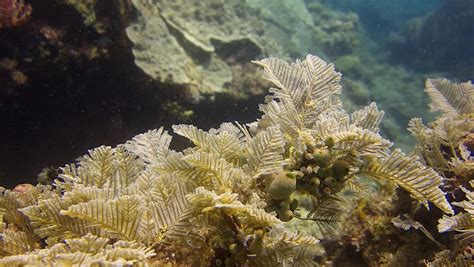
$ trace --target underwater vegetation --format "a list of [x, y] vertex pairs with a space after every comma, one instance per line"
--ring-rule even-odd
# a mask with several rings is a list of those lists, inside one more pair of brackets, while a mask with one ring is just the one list
[[[58, 176], [51, 185], [20, 185], [12, 190], [1, 189], [0, 206], [2, 256], [0, 266], [40, 265], [116, 265], [269, 266], [314, 266], [325, 252], [319, 241], [336, 236], [350, 193], [359, 199], [375, 193], [373, 188], [389, 192], [400, 186], [417, 202], [432, 213], [445, 214], [440, 222], [440, 231], [462, 231], [461, 238], [472, 238], [472, 193], [462, 186], [467, 198], [461, 202], [449, 202], [442, 188], [446, 183], [438, 168], [423, 156], [406, 155], [399, 149], [391, 149], [392, 143], [379, 134], [379, 126], [384, 113], [373, 103], [351, 114], [345, 113], [340, 100], [340, 75], [332, 65], [313, 55], [290, 64], [278, 58], [269, 58], [253, 62], [263, 68], [263, 77], [272, 84], [264, 104], [260, 105], [261, 117], [252, 123], [224, 123], [218, 128], [205, 131], [194, 126], [181, 124], [173, 126], [174, 133], [187, 139], [194, 145], [181, 151], [171, 150], [172, 136], [162, 128], [145, 132], [116, 147], [102, 146], [91, 150], [76, 162], [60, 169]], [[433, 98], [433, 105], [463, 118], [471, 118], [474, 89], [470, 83], [457, 85], [430, 79], [428, 92]], [[458, 146], [452, 152], [467, 164], [473, 159], [464, 159]], [[309, 224], [316, 233], [312, 235], [303, 230]], [[424, 154], [433, 152], [428, 146]], [[465, 210], [453, 209], [452, 204]]]
[[416, 150], [423, 161], [445, 177], [444, 191], [448, 193], [450, 202], [456, 207], [457, 213], [453, 216], [444, 215], [438, 222], [437, 228], [439, 232], [456, 232], [456, 236], [448, 245], [449, 250], [444, 250], [436, 255], [435, 264], [444, 265], [455, 261], [459, 266], [463, 262], [470, 263], [474, 261], [473, 245], [474, 239], [474, 148], [473, 144], [474, 114], [474, 85], [470, 82], [456, 84], [444, 79], [427, 79], [425, 90], [432, 100], [431, 107], [432, 111], [437, 111], [442, 114], [427, 127], [422, 123], [421, 119], [415, 118], [411, 120], [409, 129], [415, 136], [417, 140]]
[[336, 239], [340, 242], [333, 247], [332, 255], [336, 263], [347, 263], [352, 251], [358, 251], [357, 255], [371, 266], [391, 266], [395, 265], [408, 266], [416, 265], [441, 266], [471, 266], [473, 261], [472, 241], [473, 237], [472, 195], [474, 174], [472, 138], [473, 120], [474, 87], [471, 82], [454, 83], [444, 79], [427, 79], [425, 89], [430, 98], [432, 111], [439, 112], [436, 120], [425, 126], [419, 118], [410, 119], [409, 130], [415, 137], [417, 142], [415, 152], [424, 164], [432, 168], [444, 178], [442, 188], [456, 215], [450, 216], [435, 210], [429, 211], [420, 207], [419, 203], [410, 203], [408, 195], [400, 191], [392, 198], [379, 194], [368, 195], [355, 201], [355, 207], [350, 212], [342, 227], [342, 236]]

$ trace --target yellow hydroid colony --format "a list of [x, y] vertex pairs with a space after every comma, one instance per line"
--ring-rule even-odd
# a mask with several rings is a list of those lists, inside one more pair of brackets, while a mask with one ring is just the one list
[[428, 126], [423, 125], [421, 119], [415, 118], [410, 121], [410, 130], [415, 136], [417, 140], [417, 152], [425, 163], [444, 176], [447, 180], [444, 186], [444, 190], [450, 193], [453, 199], [458, 201], [452, 203], [458, 210], [457, 214], [453, 216], [444, 215], [438, 222], [438, 232], [457, 232], [456, 238], [449, 250], [444, 250], [437, 254], [430, 266], [471, 266], [473, 257], [472, 244], [474, 237], [474, 159], [472, 154], [474, 142], [474, 88], [472, 82], [454, 83], [444, 79], [427, 79], [425, 90], [431, 99], [430, 108], [434, 111], [441, 111], [440, 116]]
[[[3, 190], [0, 200], [2, 227], [2, 265], [147, 265], [167, 263], [185, 265], [310, 266], [315, 265], [314, 257], [319, 253], [318, 239], [305, 233], [290, 230], [285, 222], [292, 220], [314, 220], [324, 234], [330, 234], [341, 210], [338, 208], [343, 190], [364, 188], [360, 177], [369, 177], [381, 182], [400, 186], [428, 208], [430, 202], [446, 213], [452, 214], [453, 210], [439, 187], [444, 180], [435, 171], [425, 166], [415, 156], [407, 156], [397, 149], [390, 151], [391, 143], [379, 135], [379, 124], [383, 115], [374, 103], [349, 115], [343, 110], [339, 97], [341, 90], [339, 73], [335, 72], [332, 64], [328, 64], [316, 56], [308, 55], [304, 60], [289, 64], [275, 57], [255, 62], [264, 68], [264, 78], [274, 83], [265, 102], [260, 106], [263, 116], [255, 122], [244, 125], [224, 123], [217, 129], [205, 131], [190, 125], [178, 125], [173, 127], [175, 133], [189, 139], [195, 145], [180, 152], [170, 149], [171, 136], [162, 129], [148, 131], [115, 148], [103, 146], [92, 150], [75, 164], [66, 165], [52, 186], [38, 186], [16, 191]], [[298, 201], [297, 195], [304, 195], [312, 201]]]

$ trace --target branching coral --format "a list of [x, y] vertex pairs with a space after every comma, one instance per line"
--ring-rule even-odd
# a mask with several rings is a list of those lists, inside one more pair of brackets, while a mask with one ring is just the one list
[[[260, 106], [263, 116], [255, 122], [246, 125], [223, 123], [219, 128], [205, 131], [191, 125], [177, 125], [173, 127], [174, 132], [190, 140], [194, 146], [179, 152], [170, 149], [171, 136], [162, 129], [148, 131], [115, 148], [103, 146], [92, 150], [75, 164], [65, 166], [52, 186], [28, 187], [20, 192], [4, 191], [0, 199], [1, 215], [4, 225], [1, 239], [4, 257], [0, 261], [2, 265], [43, 264], [157, 264], [172, 263], [177, 264], [265, 266], [315, 266], [314, 257], [319, 253], [318, 240], [307, 233], [291, 230], [284, 221], [312, 220], [328, 235], [339, 218], [341, 193], [345, 189], [364, 188], [360, 176], [370, 177], [379, 182], [401, 186], [427, 207], [429, 201], [448, 214], [454, 213], [439, 187], [442, 183], [442, 178], [413, 157], [406, 156], [399, 150], [389, 151], [391, 143], [380, 136], [378, 126], [384, 114], [373, 104], [348, 116], [343, 109], [339, 97], [341, 91], [340, 76], [333, 67], [316, 56], [308, 55], [305, 59], [289, 64], [275, 57], [255, 62], [264, 68], [264, 78], [273, 83], [265, 103]], [[306, 196], [310, 201], [298, 202], [297, 194]]]

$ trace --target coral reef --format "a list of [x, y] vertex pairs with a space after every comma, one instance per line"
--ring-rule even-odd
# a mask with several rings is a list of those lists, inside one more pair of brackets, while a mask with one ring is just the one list
[[[255, 16], [252, 12], [244, 3], [214, 0], [216, 1], [187, 1], [185, 5], [179, 1], [133, 1], [134, 7], [140, 12], [137, 21], [127, 28], [128, 37], [135, 44], [133, 48], [136, 64], [146, 73], [155, 79], [164, 82], [182, 85], [195, 97], [199, 98], [201, 93], [212, 93], [219, 92], [225, 89], [225, 84], [232, 82], [232, 74], [231, 67], [224, 60], [241, 61], [247, 61], [258, 56], [263, 53], [263, 39], [258, 32], [263, 30], [262, 25], [256, 21]], [[210, 10], [206, 14], [201, 10]]]
[[28, 78], [22, 71], [18, 69], [18, 62], [14, 60], [8, 58], [0, 59], [0, 74], [2, 74], [0, 80], [2, 84], [2, 90], [0, 90], [0, 94], [3, 96], [7, 96], [12, 95], [16, 93], [13, 88], [21, 87], [28, 83]]
[[392, 141], [399, 147], [406, 151], [411, 151], [415, 143], [414, 137], [410, 135], [405, 126], [412, 117], [419, 116], [425, 119], [431, 117], [426, 108], [428, 100], [421, 90], [416, 90], [422, 86], [422, 81], [425, 76], [399, 65], [395, 66], [385, 63], [386, 57], [382, 56], [376, 51], [368, 48], [370, 44], [365, 43], [363, 46], [367, 51], [359, 52], [354, 55], [345, 55], [337, 58], [334, 62], [337, 69], [344, 73], [342, 83], [345, 89], [345, 94], [343, 94], [344, 105], [348, 111], [352, 112], [373, 101], [377, 103], [386, 113], [383, 121], [381, 127], [382, 134]]
[[471, 0], [455, 0], [453, 1], [446, 1], [433, 13], [420, 18], [414, 19], [408, 23], [400, 38], [393, 43], [394, 58], [408, 62], [417, 67], [439, 71], [439, 66], [441, 66], [452, 75], [462, 80], [472, 78], [474, 74], [473, 68], [471, 67], [474, 63], [474, 49], [471, 47], [474, 42], [474, 30], [472, 26], [474, 19], [474, 6]]
[[[100, 22], [102, 26], [102, 33], [107, 29], [107, 34], [99, 37], [97, 32], [88, 25], [84, 25], [80, 19], [80, 15], [75, 13], [69, 6], [58, 4], [52, 1], [32, 4], [39, 13], [26, 25], [2, 33], [2, 38], [0, 58], [0, 72], [7, 75], [1, 77], [2, 83], [1, 94], [7, 96], [15, 96], [19, 90], [23, 89], [31, 77], [36, 78], [49, 72], [44, 68], [60, 67], [62, 72], [66, 72], [65, 65], [72, 69], [76, 66], [83, 66], [91, 62], [96, 63], [101, 59], [106, 58], [113, 49], [112, 39], [116, 48], [126, 39], [120, 40], [120, 31], [126, 17], [115, 16], [115, 7], [108, 8], [108, 12], [102, 12]], [[10, 7], [0, 6], [0, 29], [2, 24], [1, 20], [10, 15], [24, 16], [11, 23], [18, 27], [27, 20], [32, 7], [21, 1], [1, 1], [1, 5], [9, 3]], [[53, 5], [56, 16], [46, 19], [44, 10]], [[66, 79], [75, 74], [64, 74]], [[77, 2], [71, 1], [67, 3], [73, 5]], [[84, 1], [80, 3], [89, 6]], [[63, 21], [67, 18], [67, 24]], [[115, 24], [112, 28], [110, 24]]]
[[[372, 78], [369, 88], [371, 95], [371, 100], [376, 102], [385, 110], [387, 115], [384, 120], [381, 127], [384, 134], [391, 140], [406, 151], [411, 151], [415, 142], [413, 138], [406, 129], [406, 125], [411, 118], [417, 116], [425, 118], [430, 118], [430, 114], [427, 110], [428, 100], [422, 90], [419, 90], [423, 85], [424, 76], [416, 73], [412, 70], [403, 67], [399, 65], [393, 66], [379, 61], [371, 66]], [[364, 65], [369, 65], [369, 62]]]
[[351, 191], [358, 195], [368, 191], [365, 177], [390, 190], [399, 185], [415, 200], [431, 210], [453, 215], [453, 210], [440, 187], [444, 179], [430, 168], [423, 165], [416, 156], [407, 156], [398, 149], [390, 150], [391, 143], [379, 135], [379, 127], [383, 114], [374, 103], [349, 115], [343, 110], [339, 97], [341, 91], [340, 74], [334, 71], [334, 67], [315, 56], [309, 55], [304, 59], [290, 64], [275, 57], [254, 62], [264, 69], [263, 77], [272, 83], [271, 94], [259, 108], [264, 114], [257, 121], [245, 125], [224, 123], [218, 128], [204, 131], [191, 125], [175, 125], [173, 131], [192, 142], [193, 146], [178, 152], [170, 148], [172, 137], [162, 129], [148, 131], [115, 148], [104, 146], [91, 150], [76, 163], [62, 167], [52, 185], [22, 185], [12, 190], [3, 190], [0, 200], [2, 256], [0, 264], [5, 266], [26, 265], [87, 265], [102, 264], [109, 265], [194, 264], [203, 265], [316, 266], [315, 257], [322, 253], [316, 237], [287, 227], [286, 221], [312, 221], [324, 238], [332, 235], [339, 222], [344, 195]]
[[[0, 175], [1, 183], [10, 187], [17, 183], [33, 181], [42, 168], [50, 165], [61, 166], [89, 148], [108, 141], [101, 139], [101, 130], [107, 129], [115, 134], [106, 134], [112, 139], [124, 134], [124, 123], [131, 110], [121, 105], [122, 110], [128, 112], [126, 116], [118, 115], [117, 97], [124, 93], [128, 95], [127, 101], [133, 101], [124, 88], [147, 88], [141, 77], [148, 78], [136, 70], [121, 20], [114, 16], [116, 6], [109, 6], [106, 13], [101, 11], [99, 21], [109, 21], [112, 27], [105, 27], [106, 33], [100, 34], [91, 26], [84, 25], [83, 17], [71, 7], [55, 0], [29, 1], [34, 12], [29, 21], [24, 25], [0, 30], [0, 120], [2, 124], [1, 138], [9, 141], [0, 143], [0, 150], [5, 152], [0, 158]], [[67, 126], [66, 117], [74, 117], [74, 127]], [[13, 181], [5, 177], [17, 177]], [[136, 81], [134, 85], [129, 84], [130, 80]], [[125, 139], [118, 137], [117, 143]], [[65, 144], [69, 142], [76, 145]], [[107, 82], [103, 81], [106, 76]]]
[[[260, 0], [247, 0], [246, 3], [251, 7], [259, 11], [259, 18], [263, 23], [263, 33], [270, 41], [278, 44], [283, 53], [293, 57], [297, 57], [310, 52], [314, 52], [315, 48], [319, 54], [323, 53], [316, 43], [314, 24], [313, 17], [305, 5], [304, 1], [298, 0], [294, 1], [284, 0], [278, 0], [269, 2]], [[272, 57], [277, 54], [271, 53]]]
[[73, 6], [83, 17], [86, 25], [91, 25], [95, 23], [97, 19], [96, 16], [95, 8], [97, 4], [97, 0], [84, 0], [80, 1], [74, 0], [62, 0], [65, 4]]
[[269, 39], [274, 40], [281, 46], [284, 52], [292, 57], [297, 57], [307, 53], [316, 52], [322, 56], [335, 57], [351, 53], [358, 47], [358, 16], [352, 13], [339, 12], [330, 8], [319, 1], [310, 2], [298, 0], [297, 1], [283, 0], [271, 1], [271, 2], [259, 0], [250, 0], [246, 2], [251, 6], [260, 9], [262, 20], [265, 21], [265, 34]]
[[336, 59], [334, 63], [338, 69], [344, 72], [347, 76], [352, 78], [356, 80], [362, 80], [368, 83], [372, 82], [372, 75], [366, 66], [362, 63], [360, 58], [355, 55], [346, 55], [340, 57]]
[[[387, 36], [390, 32], [398, 30], [401, 27], [411, 18], [421, 16], [440, 6], [441, 1], [435, 0], [420, 0], [415, 2], [408, 0], [389, 1], [367, 0], [311, 0], [313, 1], [322, 2], [326, 5], [345, 11], [349, 11], [356, 12], [360, 17], [363, 25], [371, 35], [383, 36]], [[385, 38], [376, 38], [382, 40]]]
[[[271, 2], [254, 0], [245, 2], [230, 0], [210, 0], [202, 1], [132, 1], [138, 12], [137, 18], [127, 29], [128, 38], [134, 43], [133, 50], [136, 65], [154, 79], [161, 82], [178, 85], [186, 89], [191, 97], [197, 100], [204, 94], [226, 93], [235, 88], [229, 84], [239, 83], [239, 77], [234, 75], [242, 65], [252, 59], [268, 55], [284, 57], [289, 56], [296, 57], [307, 53], [316, 52], [320, 54], [337, 55], [351, 52], [357, 45], [357, 17], [351, 14], [329, 12], [323, 8], [310, 12], [302, 0], [294, 1], [280, 0]], [[251, 88], [249, 94], [255, 91]]]
[[30, 16], [33, 8], [22, 0], [0, 0], [0, 29], [9, 27], [13, 27], [22, 25], [27, 22]]
[[131, 8], [131, 4], [129, 1], [121, 0], [55, 0], [61, 3], [72, 7], [83, 17], [85, 26], [92, 27], [99, 34], [106, 34], [114, 28], [123, 27], [129, 23], [129, 17]]
[[314, 28], [315, 35], [314, 42], [317, 46], [321, 46], [322, 51], [329, 56], [333, 58], [354, 53], [359, 45], [359, 38], [358, 34], [359, 26], [359, 18], [355, 13], [349, 12], [342, 12], [334, 10], [323, 4], [322, 1], [314, 1], [307, 4], [309, 12], [310, 12], [313, 18], [315, 27]]

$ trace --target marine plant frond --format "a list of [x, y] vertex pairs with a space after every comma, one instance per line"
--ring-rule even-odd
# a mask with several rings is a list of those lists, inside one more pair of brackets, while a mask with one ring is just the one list
[[115, 158], [114, 151], [111, 147], [107, 146], [101, 146], [89, 151], [89, 154], [81, 158], [79, 162], [78, 175], [79, 183], [88, 186], [93, 186], [100, 187], [104, 186], [107, 182], [111, 180], [114, 175], [115, 168], [114, 164]]
[[91, 200], [101, 200], [106, 201], [111, 200], [119, 196], [119, 192], [112, 188], [99, 188], [92, 186], [84, 186], [80, 184], [74, 187], [71, 191], [66, 191], [61, 199], [62, 203], [64, 203], [63, 207], [81, 203], [87, 202]]
[[453, 116], [474, 113], [474, 87], [471, 82], [459, 83], [453, 83], [445, 79], [427, 79], [425, 89], [432, 101], [430, 105], [432, 111], [441, 111], [446, 116]]
[[272, 126], [261, 132], [260, 132], [247, 143], [244, 148], [245, 156], [247, 160], [243, 168], [251, 177], [255, 178], [262, 175], [282, 170], [283, 162], [284, 143], [283, 136], [278, 126]]
[[431, 262], [427, 260], [424, 261], [427, 267], [468, 267], [472, 266], [472, 261], [469, 257], [462, 254], [453, 255], [454, 253], [453, 251], [449, 250], [444, 250], [435, 254], [435, 259]]
[[445, 197], [445, 193], [438, 188], [442, 185], [443, 179], [434, 170], [421, 164], [416, 156], [406, 156], [400, 149], [396, 149], [387, 157], [380, 161], [375, 159], [370, 160], [361, 170], [362, 173], [378, 180], [386, 180], [394, 183], [408, 191], [412, 197], [420, 202], [428, 208], [428, 201], [432, 202], [436, 206], [446, 213], [453, 214], [451, 206]]
[[372, 194], [373, 192], [366, 183], [362, 182], [360, 178], [356, 176], [353, 177], [345, 181], [345, 188], [350, 191], [355, 192], [361, 196], [368, 196]]
[[448, 216], [444, 215], [441, 219], [438, 220], [438, 232], [456, 231], [461, 232], [470, 231], [472, 236], [473, 234], [474, 236], [474, 217], [472, 214], [466, 213], [460, 213], [453, 216]]
[[220, 133], [226, 132], [227, 133], [232, 135], [238, 139], [238, 140], [242, 140], [244, 138], [244, 134], [241, 130], [241, 128], [234, 124], [229, 122], [225, 122], [220, 125], [218, 129], [211, 129], [210, 128], [209, 133], [213, 135], [217, 135]]
[[340, 203], [340, 199], [333, 197], [325, 199], [319, 203], [315, 203], [315, 206], [306, 217], [305, 219], [308, 219], [314, 221], [320, 232], [323, 236], [335, 234], [340, 225], [341, 221], [341, 217], [344, 211], [341, 207]]
[[307, 76], [310, 77], [309, 88], [309, 93], [312, 100], [317, 104], [322, 101], [324, 101], [334, 95], [341, 95], [341, 84], [340, 86], [341, 74], [335, 70], [334, 65], [330, 63], [329, 64], [320, 58], [316, 56], [309, 54], [304, 61], [297, 61], [302, 65], [307, 73]]
[[[426, 140], [431, 139], [433, 132], [433, 131], [424, 125], [422, 119], [420, 118], [413, 118], [409, 120], [408, 125], [409, 126], [407, 129], [416, 139], [418, 144], [422, 145], [427, 143], [428, 141]], [[432, 144], [435, 146], [436, 148], [436, 144]]]
[[239, 122], [235, 121], [235, 124], [238, 128], [242, 134], [242, 138], [239, 139], [241, 139], [245, 142], [247, 142], [251, 140], [252, 138], [251, 129], [253, 129], [255, 133], [258, 127], [258, 121], [252, 122], [253, 123], [248, 123], [244, 125], [241, 125]]
[[166, 177], [161, 177], [153, 186], [152, 192], [149, 192], [155, 197], [146, 205], [150, 205], [152, 217], [154, 221], [154, 225], [159, 229], [163, 230], [172, 227], [179, 219], [189, 205], [186, 199], [186, 196], [189, 192], [189, 190], [184, 182], [176, 177], [171, 175]]
[[182, 242], [186, 244], [202, 244], [205, 240], [197, 230], [201, 230], [193, 219], [197, 217], [195, 211], [190, 204], [186, 209], [182, 210], [180, 215], [166, 231], [163, 235], [164, 240], [174, 242]]
[[160, 175], [150, 170], [145, 170], [147, 171], [142, 172], [140, 177], [134, 186], [133, 192], [139, 195], [143, 196], [145, 201], [156, 202], [162, 202], [167, 203], [177, 195], [186, 195], [191, 188], [190, 186], [186, 184], [184, 180], [173, 174], [164, 174]]
[[237, 184], [243, 181], [246, 175], [242, 171], [241, 169], [235, 167], [217, 154], [202, 152], [198, 152], [185, 156], [184, 159], [190, 166], [194, 168], [191, 178], [198, 186], [200, 185], [205, 186], [208, 188], [212, 188], [219, 191], [233, 188]]
[[437, 120], [428, 127], [423, 125], [421, 119], [412, 119], [409, 124], [409, 131], [417, 138], [417, 152], [425, 162], [439, 172], [447, 172], [458, 173], [465, 168], [469, 174], [470, 155], [470, 151], [463, 145], [463, 141], [470, 133], [474, 126], [474, 121], [468, 117], [459, 116], [454, 118], [450, 117], [442, 117]]
[[97, 252], [105, 248], [108, 243], [109, 243], [109, 239], [107, 238], [99, 237], [94, 235], [90, 233], [86, 234], [86, 235], [79, 238], [70, 239], [66, 239], [64, 243], [68, 245], [69, 249], [73, 252], [81, 252], [92, 253]]
[[[438, 228], [439, 232], [455, 231], [459, 233], [455, 236], [460, 240], [465, 243], [472, 242], [474, 239], [474, 191], [469, 190], [463, 187], [462, 189], [466, 195], [466, 200], [459, 202], [455, 202], [451, 204], [463, 208], [465, 212], [459, 213], [453, 216], [448, 216], [444, 215], [441, 219], [438, 220]], [[474, 181], [471, 181], [471, 187], [474, 183]]]
[[253, 205], [245, 205], [244, 209], [238, 213], [236, 215], [241, 223], [249, 227], [252, 227], [256, 229], [275, 226], [282, 223], [276, 216], [272, 214], [267, 212], [263, 209], [257, 207]]
[[354, 112], [350, 115], [351, 119], [351, 123], [356, 126], [363, 128], [375, 133], [379, 133], [379, 126], [381, 122], [384, 115], [384, 111], [379, 111], [376, 103], [372, 102], [371, 104], [367, 106], [360, 110]]
[[126, 150], [124, 146], [120, 145], [115, 150], [115, 167], [116, 171], [115, 175], [111, 181], [109, 181], [107, 187], [116, 189], [115, 191], [123, 190], [127, 188], [133, 184], [138, 178], [141, 171], [143, 170], [144, 166], [143, 162], [130, 152]]
[[241, 150], [241, 140], [235, 134], [225, 131], [220, 131], [217, 135], [213, 135], [209, 140], [208, 144], [210, 152], [218, 155], [223, 158], [227, 161], [233, 163], [238, 163], [239, 157]]
[[107, 232], [107, 236], [113, 238], [118, 238], [126, 240], [136, 240], [137, 238], [139, 224], [143, 210], [140, 207], [141, 199], [135, 195], [126, 195], [109, 201], [95, 200], [70, 206], [67, 210], [62, 210], [61, 215], [67, 216], [80, 219], [86, 222], [99, 227]]
[[190, 203], [196, 211], [205, 213], [206, 212], [223, 209], [240, 209], [244, 207], [244, 204], [241, 203], [238, 198], [238, 194], [234, 193], [227, 192], [220, 194], [218, 194], [203, 187], [197, 187], [195, 192], [188, 195], [187, 198]]
[[173, 125], [173, 129], [175, 133], [188, 139], [195, 145], [198, 150], [209, 151], [208, 148], [208, 140], [210, 136], [210, 134], [201, 129], [198, 128], [192, 125], [189, 125], [182, 124], [178, 125]]
[[[236, 132], [236, 129], [228, 125], [218, 129], [219, 130], [211, 129], [209, 133], [190, 125], [174, 125], [173, 130], [178, 134], [192, 141], [197, 150], [217, 154], [230, 162], [235, 162], [239, 156], [241, 141], [239, 132]], [[224, 130], [229, 128], [230, 132], [226, 130]]]
[[[465, 200], [461, 202], [454, 202], [453, 205], [457, 206], [462, 208], [470, 214], [474, 216], [474, 190], [469, 190], [463, 187], [462, 186], [462, 190], [466, 195], [466, 200]], [[470, 183], [471, 188], [474, 188], [474, 180], [471, 180]]]
[[128, 242], [120, 240], [104, 251], [104, 258], [99, 260], [94, 261], [101, 265], [106, 266], [115, 266], [120, 265], [133, 266], [144, 262], [148, 259], [156, 255], [152, 248], [145, 247], [134, 242]]
[[304, 232], [289, 232], [282, 227], [273, 227], [263, 240], [264, 246], [263, 250], [257, 257], [256, 262], [264, 266], [274, 265], [289, 266], [316, 266], [315, 262], [311, 260], [320, 250], [318, 246], [319, 240], [314, 237], [309, 235]]
[[289, 64], [283, 60], [276, 58], [271, 58], [253, 62], [265, 68], [263, 77], [275, 84], [278, 87], [272, 91], [278, 99], [286, 99], [292, 102], [297, 109], [301, 110], [304, 106], [308, 97], [316, 103], [318, 103], [327, 99], [334, 94], [340, 94], [341, 90], [340, 82], [341, 74], [335, 71], [333, 64], [328, 64], [317, 56], [309, 55], [303, 61], [298, 60], [294, 63]]
[[[264, 68], [264, 78], [272, 82], [276, 87], [269, 90], [274, 94], [272, 100], [268, 101], [266, 105], [263, 105], [259, 108], [276, 124], [280, 124], [284, 132], [288, 132], [291, 136], [297, 136], [298, 130], [302, 130], [305, 126], [310, 127], [322, 113], [327, 113], [330, 108], [341, 109], [339, 98], [334, 96], [341, 94], [341, 85], [339, 84], [341, 75], [335, 71], [332, 64], [328, 64], [316, 56], [308, 55], [304, 61], [297, 60], [296, 63], [290, 64], [282, 60], [275, 58], [266, 59], [254, 62]], [[289, 117], [293, 121], [288, 121]]]
[[424, 135], [425, 131], [428, 131], [428, 129], [423, 123], [422, 119], [420, 118], [413, 118], [409, 120], [408, 126], [408, 131], [409, 131], [416, 137], [421, 139]]
[[29, 218], [35, 233], [42, 238], [46, 238], [46, 244], [53, 245], [67, 238], [73, 238], [83, 236], [90, 232], [95, 234], [99, 234], [100, 230], [83, 220], [71, 217], [61, 214], [61, 211], [67, 209], [71, 203], [65, 203], [59, 195], [54, 195], [47, 199], [40, 200], [37, 205], [26, 207], [20, 210]]
[[167, 237], [176, 236], [179, 231], [186, 237], [185, 233], [189, 231], [192, 227], [188, 222], [192, 214], [189, 213], [190, 205], [186, 199], [186, 195], [193, 190], [187, 181], [174, 174], [165, 174], [159, 175], [153, 171], [147, 170], [142, 173], [135, 186], [135, 191], [137, 195], [142, 196], [140, 209], [144, 210], [139, 221], [138, 235], [137, 239], [147, 244], [151, 244], [159, 241]]
[[335, 141], [334, 150], [336, 154], [345, 155], [354, 155], [358, 157], [371, 155], [376, 156], [384, 156], [388, 154], [389, 148], [392, 144], [391, 142], [381, 137], [380, 135], [369, 130], [353, 126], [352, 125], [349, 129], [336, 132], [329, 136]]
[[25, 194], [31, 194], [27, 192], [23, 193], [13, 192], [0, 186], [0, 225], [4, 223], [13, 225], [17, 228], [28, 233], [33, 240], [33, 231], [29, 225], [29, 221], [27, 217], [24, 213], [19, 210], [22, 208], [28, 206], [27, 204], [34, 204], [29, 201], [26, 203], [21, 200], [25, 198]]
[[1, 251], [5, 252], [11, 255], [22, 254], [31, 251], [35, 249], [35, 242], [31, 239], [31, 235], [28, 234], [22, 231], [11, 229], [4, 229], [0, 235], [0, 245]]
[[343, 110], [342, 102], [338, 96], [334, 95], [325, 100], [320, 102], [312, 109], [308, 109], [304, 115], [304, 124], [307, 128], [311, 128], [321, 120], [328, 117], [332, 117], [337, 116], [338, 113], [342, 113], [345, 115], [347, 115]]
[[114, 160], [115, 161], [114, 149], [108, 146], [100, 146], [100, 147], [90, 150], [88, 155], [86, 155], [80, 158], [77, 164], [78, 168], [74, 165], [68, 165], [63, 169], [63, 173], [59, 176], [67, 182], [77, 184], [82, 184], [86, 186], [95, 186], [101, 188], [108, 182], [112, 180], [115, 174]]
[[407, 231], [412, 228], [420, 231], [429, 239], [435, 243], [438, 247], [443, 248], [445, 247], [435, 239], [428, 229], [427, 229], [419, 222], [415, 220], [408, 214], [404, 214], [396, 217], [391, 220], [392, 224], [396, 227], [404, 230]]
[[428, 165], [437, 170], [442, 169], [449, 169], [450, 165], [448, 159], [446, 159], [445, 154], [442, 150], [443, 136], [439, 136], [443, 132], [438, 130], [429, 128], [425, 126], [420, 118], [414, 118], [409, 121], [409, 126], [408, 130], [414, 135], [417, 141], [417, 145], [416, 150], [420, 156], [422, 161], [423, 161]]
[[169, 151], [169, 146], [171, 142], [172, 137], [162, 127], [156, 131], [156, 129], [147, 131], [147, 132], [140, 134], [125, 143], [125, 148], [130, 151], [141, 159], [145, 162], [152, 165], [159, 163], [160, 161], [168, 155]]
[[253, 61], [264, 68], [263, 78], [273, 83], [277, 87], [270, 89], [270, 92], [274, 94], [274, 98], [279, 99], [290, 104], [294, 109], [300, 110], [303, 108], [307, 92], [303, 89], [308, 86], [308, 74], [299, 63], [288, 63], [285, 61], [278, 58], [268, 58], [258, 61]]
[[350, 126], [349, 120], [349, 116], [343, 112], [338, 111], [331, 114], [331, 116], [324, 116], [319, 119], [311, 128], [312, 135], [319, 141], [323, 141], [332, 134], [339, 132], [347, 131]]
[[285, 102], [277, 102], [273, 100], [268, 103], [264, 105], [263, 104], [259, 106], [260, 111], [264, 112], [262, 119], [270, 121], [272, 125], [279, 125], [282, 132], [285, 132], [287, 136], [286, 138], [297, 137], [299, 133], [304, 127], [304, 119], [298, 111], [291, 105]]
[[103, 265], [107, 266], [126, 265], [133, 265], [141, 262], [142, 263], [156, 254], [151, 249], [133, 242], [118, 241], [113, 243], [108, 239], [95, 236], [90, 233], [80, 238], [66, 239], [64, 243], [60, 243], [47, 248], [33, 251], [26, 254], [10, 256], [0, 259], [0, 266], [67, 266], [71, 265], [76, 266], [86, 266]]
[[[64, 243], [60, 243], [53, 246], [39, 250], [28, 253], [4, 257], [0, 259], [0, 266], [38, 266], [58, 264], [65, 260], [73, 264], [84, 264], [86, 257], [85, 253], [74, 252], [68, 253], [68, 248]], [[90, 256], [97, 259], [95, 254]]]
[[128, 187], [137, 179], [140, 172], [144, 167], [142, 160], [138, 158], [131, 152], [125, 149], [125, 146], [120, 145], [116, 148], [102, 146], [89, 151], [89, 154], [84, 156], [79, 159], [77, 164], [66, 165], [62, 170], [60, 176], [62, 180], [57, 179], [54, 183], [59, 189], [66, 190], [72, 190], [73, 187], [81, 185], [86, 187], [109, 188], [119, 191]]
[[263, 209], [251, 204], [243, 204], [239, 199], [237, 194], [228, 192], [218, 194], [201, 187], [196, 189], [195, 193], [189, 195], [188, 200], [192, 205], [196, 214], [204, 214], [206, 219], [200, 219], [200, 221], [205, 221], [205, 225], [211, 225], [216, 222], [215, 219], [215, 215], [224, 216], [221, 220], [226, 221], [230, 219], [236, 227], [244, 229], [262, 229], [272, 227], [282, 223], [275, 215], [267, 212]]
[[434, 130], [438, 132], [437, 133], [441, 140], [440, 139], [441, 144], [450, 148], [454, 149], [458, 147], [460, 143], [460, 139], [462, 138], [472, 130], [472, 126], [474, 126], [474, 121], [469, 122], [469, 119], [465, 120], [460, 120], [463, 122], [459, 123], [459, 120], [454, 120], [448, 118], [444, 119], [441, 119], [438, 123]]
[[193, 156], [194, 153], [198, 153], [200, 152], [190, 151], [186, 156], [181, 152], [170, 151], [172, 152], [169, 155], [153, 168], [153, 171], [161, 175], [165, 175], [170, 174], [175, 175], [180, 178], [184, 180], [188, 183], [193, 187], [197, 187], [201, 185], [205, 185], [211, 187], [213, 186], [212, 182], [213, 182], [212, 178], [208, 175], [209, 173], [197, 168], [191, 164], [186, 160], [186, 157], [190, 156], [189, 160], [197, 156]]
[[188, 174], [193, 170], [193, 167], [184, 160], [184, 156], [182, 152], [171, 151], [169, 155], [165, 158], [158, 164], [151, 169], [156, 172], [160, 174], [171, 174], [173, 173], [181, 175], [183, 177], [187, 178], [192, 177]]
[[149, 246], [158, 242], [162, 239], [162, 233], [157, 226], [156, 221], [154, 214], [155, 206], [153, 202], [147, 202], [142, 203], [141, 207], [143, 211], [141, 218], [139, 222], [137, 237], [137, 240], [146, 245]]

